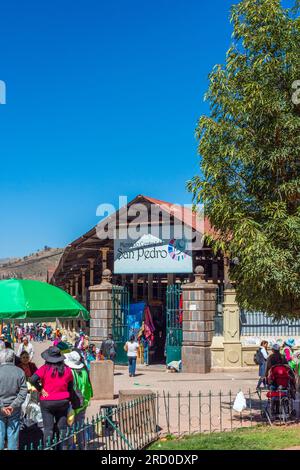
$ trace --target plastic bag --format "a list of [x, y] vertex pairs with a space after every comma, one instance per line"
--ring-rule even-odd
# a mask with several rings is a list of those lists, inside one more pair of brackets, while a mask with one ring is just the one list
[[27, 407], [26, 414], [26, 418], [34, 423], [38, 424], [43, 422], [41, 410], [40, 405], [31, 401], [30, 401]]
[[24, 417], [26, 415], [27, 409], [29, 403], [31, 398], [30, 393], [27, 393], [27, 394], [26, 398], [21, 407], [21, 417]]
[[234, 402], [233, 406], [233, 410], [236, 411], [240, 413], [247, 408], [246, 400], [244, 395], [242, 391], [240, 391], [237, 395]]

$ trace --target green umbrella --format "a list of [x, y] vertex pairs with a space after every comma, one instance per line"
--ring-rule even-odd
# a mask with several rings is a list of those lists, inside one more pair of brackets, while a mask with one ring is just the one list
[[52, 320], [56, 318], [80, 318], [85, 320], [89, 320], [89, 312], [75, 299], [61, 289], [43, 282], [31, 280], [25, 280], [11, 279], [0, 281], [0, 320], [12, 320], [16, 319], [21, 320], [38, 320]]

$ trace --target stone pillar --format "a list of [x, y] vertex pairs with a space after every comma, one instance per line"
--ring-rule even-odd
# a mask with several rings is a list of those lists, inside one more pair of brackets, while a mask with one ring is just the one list
[[239, 307], [236, 301], [236, 294], [235, 289], [231, 288], [226, 288], [224, 292], [223, 317], [224, 341], [224, 367], [242, 367], [242, 345], [240, 339], [240, 312]]
[[79, 293], [79, 275], [77, 274], [73, 277], [75, 277], [75, 294], [74, 294], [76, 298], [77, 299], [78, 299]]
[[103, 271], [108, 268], [107, 259], [108, 259], [109, 247], [103, 247], [105, 248], [100, 248], [100, 250], [102, 254], [102, 271]]
[[211, 368], [211, 353], [210, 348], [214, 332], [214, 319], [216, 307], [216, 292], [217, 286], [211, 283], [205, 281], [204, 269], [201, 265], [195, 268], [195, 282], [182, 285], [183, 299], [183, 335], [182, 360], [183, 372], [190, 373], [209, 373]]
[[88, 260], [90, 264], [90, 286], [93, 286], [94, 284], [94, 268], [95, 260], [92, 258], [91, 258]]
[[70, 281], [70, 295], [73, 296], [74, 294], [73, 288], [74, 286], [74, 281], [72, 278]]
[[81, 279], [81, 283], [82, 301], [85, 305], [86, 303], [86, 274], [87, 268], [81, 268], [81, 272], [82, 276]]
[[112, 294], [111, 271], [107, 269], [103, 271], [102, 277], [102, 281], [100, 285], [91, 286], [89, 289], [90, 293], [90, 313], [91, 317], [90, 322], [90, 337], [91, 343], [95, 343], [99, 348], [103, 340], [106, 339], [108, 334], [112, 332]]

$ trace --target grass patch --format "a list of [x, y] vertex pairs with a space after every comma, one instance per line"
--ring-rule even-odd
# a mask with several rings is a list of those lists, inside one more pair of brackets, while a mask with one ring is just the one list
[[258, 426], [251, 428], [242, 428], [229, 432], [206, 434], [200, 434], [184, 437], [180, 439], [170, 436], [165, 440], [159, 440], [150, 446], [148, 450], [270, 450], [283, 449], [295, 446], [300, 446], [300, 426], [282, 426], [274, 427]]

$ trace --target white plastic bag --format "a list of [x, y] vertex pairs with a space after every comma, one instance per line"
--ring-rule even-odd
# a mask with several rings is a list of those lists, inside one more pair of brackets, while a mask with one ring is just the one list
[[241, 390], [237, 395], [234, 402], [233, 406], [233, 410], [238, 412], [240, 413], [247, 408], [245, 396]]

